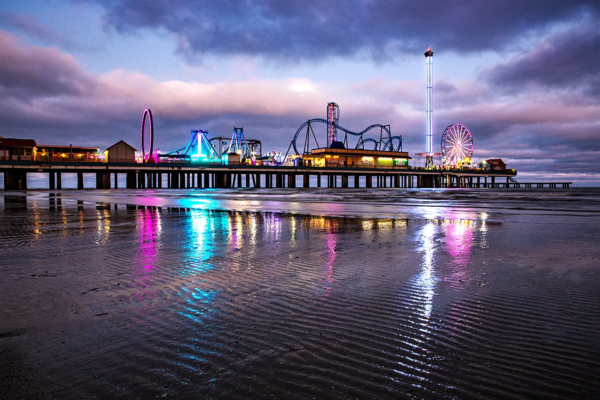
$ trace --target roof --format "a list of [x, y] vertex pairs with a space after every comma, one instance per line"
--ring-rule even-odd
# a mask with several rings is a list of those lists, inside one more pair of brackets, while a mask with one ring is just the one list
[[5, 146], [21, 146], [34, 147], [37, 145], [36, 144], [35, 140], [31, 139], [5, 138], [0, 138], [0, 145]]
[[310, 155], [325, 155], [329, 154], [333, 155], [352, 156], [368, 156], [391, 157], [402, 158], [409, 159], [413, 159], [408, 156], [408, 152], [385, 151], [377, 150], [351, 149], [320, 148], [311, 150]]
[[121, 143], [122, 143], [129, 147], [135, 151], [137, 151], [138, 150], [132, 147], [134, 146], [129, 145], [129, 144], [122, 140], [120, 140], [120, 141], [114, 144], [106, 149], [107, 150], [111, 149], [111, 148], [116, 146]]
[[98, 151], [98, 147], [78, 146], [74, 146], [70, 144], [68, 145], [50, 145], [40, 144], [35, 147], [42, 148], [66, 148], [79, 149], [94, 150]]

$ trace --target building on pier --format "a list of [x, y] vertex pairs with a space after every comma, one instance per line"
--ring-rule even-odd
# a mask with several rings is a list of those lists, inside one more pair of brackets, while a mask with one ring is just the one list
[[35, 140], [29, 139], [6, 138], [0, 137], [0, 160], [25, 161], [32, 161], [34, 156], [36, 144]]
[[42, 144], [36, 146], [34, 153], [35, 161], [56, 161], [54, 162], [68, 161], [99, 162], [99, 147], [73, 146], [72, 144], [68, 145], [46, 145]]
[[388, 168], [407, 169], [409, 159], [408, 152], [385, 151], [377, 150], [351, 149], [329, 147], [327, 148], [319, 148], [311, 150], [310, 154], [304, 155], [302, 158], [304, 166], [311, 167], [367, 168]]
[[136, 161], [135, 153], [137, 150], [127, 143], [122, 140], [109, 147], [104, 151], [105, 157], [106, 162], [113, 163], [113, 162], [120, 163], [135, 163]]

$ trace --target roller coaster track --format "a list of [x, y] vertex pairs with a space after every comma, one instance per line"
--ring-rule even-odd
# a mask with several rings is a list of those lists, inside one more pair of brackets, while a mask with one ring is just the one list
[[[343, 127], [338, 124], [334, 123], [333, 126], [347, 134], [355, 136], [360, 136], [360, 138], [356, 148], [364, 148], [364, 142], [373, 142], [375, 145], [375, 150], [379, 146], [379, 150], [390, 151], [401, 151], [402, 145], [402, 140], [401, 136], [391, 136], [391, 132], [387, 126], [376, 124], [371, 125], [362, 131], [360, 132], [353, 132]], [[298, 156], [300, 153], [297, 148], [297, 139], [302, 130], [314, 122], [328, 124], [327, 119], [318, 118], [311, 119], [302, 124], [295, 133], [292, 143], [295, 152]], [[387, 133], [387, 138], [382, 137], [380, 141], [368, 138], [363, 140], [362, 135], [374, 128], [380, 128]], [[394, 150], [393, 143], [394, 138], [399, 141], [398, 150]]]

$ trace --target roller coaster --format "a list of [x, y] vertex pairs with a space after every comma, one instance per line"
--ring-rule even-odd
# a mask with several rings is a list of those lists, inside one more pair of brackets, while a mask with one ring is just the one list
[[[316, 118], [307, 120], [298, 128], [290, 145], [293, 148], [296, 155], [305, 154], [310, 154], [310, 143], [311, 133], [317, 147], [319, 147], [318, 141], [311, 124], [318, 123], [322, 123], [327, 125], [327, 131], [328, 147], [336, 146], [337, 140], [337, 134], [338, 130], [345, 133], [343, 143], [344, 147], [348, 149], [348, 135], [358, 136], [358, 140], [355, 149], [365, 149], [366, 143], [374, 145], [372, 150], [402, 152], [402, 136], [391, 136], [390, 125], [373, 124], [366, 128], [360, 132], [351, 131], [338, 124], [339, 118], [339, 108], [336, 103], [328, 103], [328, 119]], [[379, 128], [379, 141], [372, 138], [364, 138], [364, 134], [372, 130]], [[298, 148], [298, 139], [305, 128], [306, 132], [304, 143], [301, 154]], [[397, 145], [393, 146], [395, 140]]]

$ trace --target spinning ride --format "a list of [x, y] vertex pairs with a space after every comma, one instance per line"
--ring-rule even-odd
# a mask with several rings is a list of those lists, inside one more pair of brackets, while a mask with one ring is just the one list
[[441, 142], [442, 162], [444, 166], [455, 166], [461, 162], [466, 158], [472, 158], [473, 152], [473, 138], [471, 133], [465, 125], [459, 124], [452, 124], [446, 128], [442, 136]]

